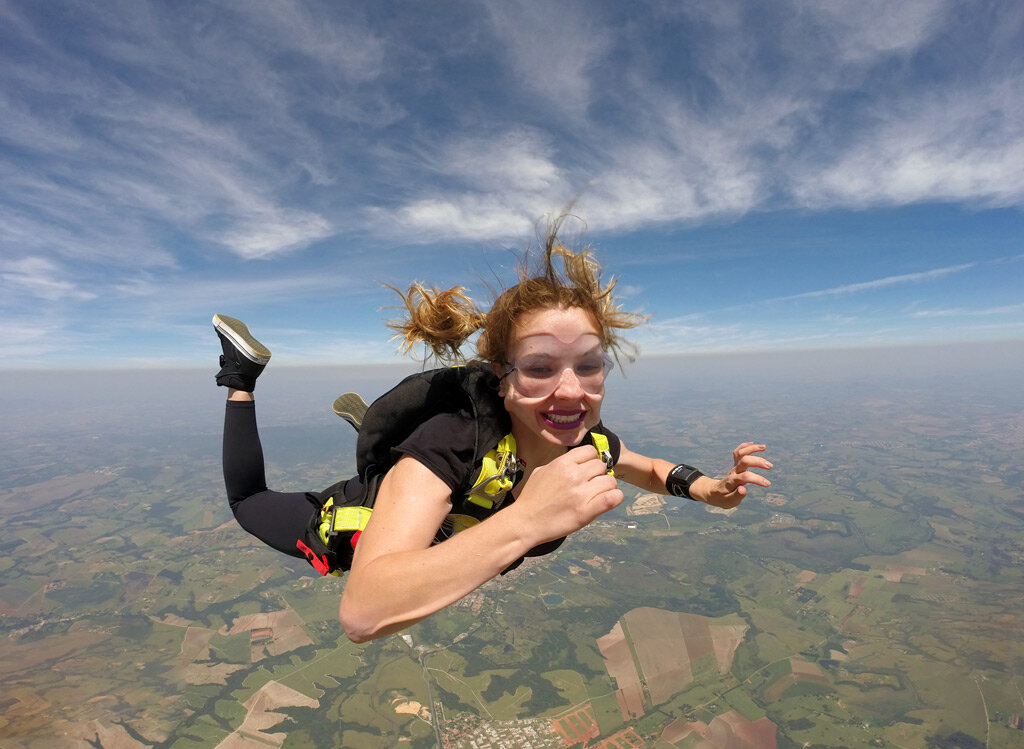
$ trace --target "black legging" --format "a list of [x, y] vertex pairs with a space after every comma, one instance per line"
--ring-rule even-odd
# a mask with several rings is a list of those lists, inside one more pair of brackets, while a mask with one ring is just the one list
[[320, 506], [319, 494], [307, 492], [278, 492], [267, 489], [263, 452], [258, 433], [255, 412], [255, 403], [251, 401], [227, 401], [223, 442], [223, 469], [229, 504], [236, 519], [245, 530], [273, 548], [294, 557], [305, 558], [296, 546], [297, 540], [304, 538], [307, 526], [314, 510]]

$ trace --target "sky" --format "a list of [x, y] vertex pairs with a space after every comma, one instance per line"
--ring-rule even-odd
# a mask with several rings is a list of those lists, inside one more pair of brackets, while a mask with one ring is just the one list
[[399, 353], [385, 322], [397, 297], [382, 284], [463, 285], [485, 307], [550, 220], [569, 209], [562, 236], [570, 246], [591, 245], [625, 307], [651, 316], [631, 338], [648, 354], [783, 351], [975, 341], [1024, 341], [1024, 4], [1017, 2], [728, 0], [706, 1], [515, 0], [357, 3], [325, 0], [209, 2], [0, 0], [0, 369], [215, 367], [219, 348], [209, 320], [217, 312], [242, 318], [284, 365], [395, 362]]

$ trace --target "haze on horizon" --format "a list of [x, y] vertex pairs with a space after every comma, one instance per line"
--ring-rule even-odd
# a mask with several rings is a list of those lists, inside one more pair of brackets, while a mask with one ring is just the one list
[[[1017, 374], [1024, 370], [1024, 343], [999, 341], [962, 344], [819, 350], [686, 355], [647, 355], [642, 351], [635, 362], [625, 362], [610, 375], [604, 412], [627, 416], [638, 401], [651, 402], [667, 391], [683, 399], [679, 406], [691, 407], [700, 393], [734, 391], [757, 403], [770, 434], [772, 394], [802, 388], [806, 393], [825, 393], [840, 405], [854, 382], [860, 390], [875, 388], [881, 394], [903, 383], [913, 387], [949, 381], [969, 388], [972, 383], [1012, 402]], [[214, 384], [215, 365], [200, 368], [178, 369], [143, 368], [66, 370], [0, 370], [0, 417], [8, 427], [9, 438], [94, 434], [112, 436], [118, 429], [210, 433], [219, 436], [225, 392]], [[261, 378], [257, 395], [261, 423], [268, 426], [309, 424], [311, 429], [333, 429], [340, 424], [329, 407], [337, 395], [354, 389], [370, 401], [394, 385], [403, 375], [434, 365], [411, 359], [384, 365], [308, 366], [276, 357]], [[777, 418], [784, 420], [788, 415], [780, 409]]]

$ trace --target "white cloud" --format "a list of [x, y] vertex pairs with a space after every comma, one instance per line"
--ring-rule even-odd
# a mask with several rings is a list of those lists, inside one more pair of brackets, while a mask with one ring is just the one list
[[[599, 141], [606, 163], [581, 203], [593, 228], [637, 227], [651, 222], [688, 221], [789, 205], [810, 208], [896, 206], [928, 201], [951, 201], [1003, 206], [1024, 204], [1024, 90], [1019, 47], [1006, 40], [1001, 48], [961, 52], [966, 68], [959, 74], [938, 73], [911, 58], [928, 56], [947, 34], [966, 45], [987, 44], [989, 38], [965, 39], [946, 2], [839, 4], [798, 2], [777, 11], [762, 30], [753, 24], [763, 19], [744, 5], [686, 5], [692, 32], [687, 52], [697, 65], [688, 77], [658, 81], [641, 68], [630, 69], [623, 106], [633, 103], [632, 131], [602, 133]], [[693, 81], [712, 82], [695, 92]], [[1021, 29], [1019, 17], [1008, 24]]]
[[30, 65], [8, 58], [0, 89], [9, 137], [16, 148], [42, 159], [33, 171], [62, 194], [46, 210], [43, 199], [26, 201], [40, 235], [57, 227], [98, 220], [128, 233], [121, 245], [158, 252], [153, 224], [164, 224], [202, 243], [219, 243], [241, 257], [272, 257], [354, 228], [417, 240], [453, 238], [505, 239], [528, 232], [537, 218], [582, 194], [579, 208], [594, 231], [629, 229], [661, 222], [694, 221], [784, 205], [807, 207], [898, 205], [935, 199], [1018, 206], [1024, 202], [1024, 92], [1012, 44], [1017, 17], [992, 30], [1007, 37], [988, 53], [963, 52], [964, 75], [932, 70], [920, 63], [946, 41], [976, 44], [945, 2], [790, 3], [769, 7], [756, 3], [647, 5], [627, 24], [620, 8], [590, 3], [491, 2], [481, 16], [464, 13], [451, 31], [465, 46], [439, 50], [429, 46], [447, 32], [411, 8], [393, 25], [371, 21], [357, 8], [294, 1], [230, 7], [198, 6], [185, 15], [154, 4], [124, 3], [122, 13], [82, 8], [80, 43], [70, 49], [12, 10], [6, 15], [35, 57]]
[[417, 154], [420, 164], [428, 169], [440, 184], [451, 185], [449, 189], [429, 188], [429, 196], [414, 198], [392, 209], [372, 209], [369, 213], [372, 225], [415, 241], [434, 241], [447, 238], [486, 240], [520, 238], [529, 235], [536, 222], [555, 205], [565, 202], [570, 189], [555, 162], [548, 139], [535, 129], [519, 128], [498, 132], [489, 137], [474, 134], [450, 139], [435, 150], [420, 149]]
[[425, 199], [413, 201], [395, 211], [372, 211], [370, 215], [375, 223], [382, 225], [406, 238], [423, 242], [432, 242], [444, 239], [483, 240], [487, 239], [521, 237], [528, 233], [533, 224], [531, 211], [509, 205], [507, 201], [494, 198], [482, 198], [476, 195], [463, 194], [445, 199]]
[[594, 68], [611, 47], [611, 30], [597, 21], [594, 10], [585, 3], [571, 2], [548, 3], [525, 0], [493, 0], [486, 5], [490, 13], [495, 41], [503, 52], [506, 65], [515, 72], [518, 85], [542, 98], [557, 111], [576, 116], [584, 116], [601, 81], [594, 76]]
[[924, 319], [937, 318], [956, 318], [998, 316], [1012, 314], [1024, 313], [1024, 304], [1011, 304], [977, 309], [957, 308], [931, 309], [920, 309], [911, 313], [911, 317]]
[[788, 301], [802, 299], [843, 296], [895, 286], [930, 281], [968, 270], [976, 267], [976, 263], [968, 263], [920, 272], [886, 277], [865, 282], [850, 284], [771, 299], [766, 301]]
[[[309, 172], [318, 170], [320, 140], [291, 115], [287, 80], [267, 69], [267, 57], [254, 46], [223, 38], [222, 30], [183, 36], [179, 18], [162, 17], [151, 6], [131, 7], [122, 25], [107, 27], [108, 17], [99, 13], [83, 26], [81, 45], [133, 72], [115, 76], [91, 59], [86, 62], [36, 34], [36, 53], [48, 64], [11, 64], [4, 73], [7, 103], [14, 114], [8, 136], [17, 151], [35, 159], [31, 174], [16, 173], [17, 182], [0, 189], [5, 203], [20, 202], [21, 212], [43, 238], [74, 222], [107, 224], [108, 231], [129, 228], [130, 235], [103, 245], [119, 244], [135, 263], [140, 259], [134, 249], [153, 241], [142, 241], [141, 229], [161, 223], [192, 233], [202, 242], [220, 242], [243, 257], [261, 257], [297, 249], [332, 233], [332, 222], [315, 212], [290, 206], [287, 193], [301, 169], [289, 159], [302, 156]], [[307, 55], [323, 55], [317, 62], [335, 71], [359, 69], [353, 76], [361, 82], [373, 78], [373, 42], [354, 40], [355, 29], [340, 30], [336, 49], [319, 37], [314, 23], [290, 26], [293, 41]], [[26, 183], [35, 183], [35, 193], [18, 189]], [[250, 109], [249, 122], [237, 114]]]
[[990, 82], [970, 92], [943, 90], [908, 97], [906, 101], [873, 111], [878, 124], [848, 148], [837, 153], [833, 163], [819, 169], [799, 168], [793, 174], [794, 195], [801, 204], [817, 208], [831, 206], [903, 205], [923, 201], [963, 201], [1002, 206], [1024, 204], [1024, 81], [1019, 76]]
[[872, 62], [880, 56], [895, 53], [911, 53], [935, 35], [948, 20], [953, 4], [945, 0], [905, 0], [895, 3], [884, 0], [864, 0], [857, 2], [845, 2], [823, 3], [812, 0], [799, 0], [791, 5], [802, 35], [814, 36], [840, 60], [855, 63]]
[[448, 143], [436, 156], [426, 155], [427, 160], [438, 172], [455, 177], [480, 190], [519, 192], [548, 191], [563, 184], [559, 170], [552, 160], [552, 149], [547, 138], [536, 130], [521, 128], [501, 133], [492, 138], [470, 137]]
[[76, 301], [86, 301], [96, 298], [97, 294], [82, 289], [64, 276], [68, 274], [49, 259], [38, 257], [25, 257], [0, 263], [0, 275], [8, 302], [13, 295], [25, 294], [47, 301], [71, 300]]

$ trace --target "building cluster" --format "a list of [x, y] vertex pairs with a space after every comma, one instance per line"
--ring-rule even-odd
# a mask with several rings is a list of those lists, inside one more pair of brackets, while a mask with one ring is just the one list
[[513, 746], [519, 749], [552, 749], [564, 747], [563, 738], [554, 732], [551, 721], [544, 719], [529, 719], [502, 721], [487, 720], [475, 715], [461, 713], [444, 724], [442, 742], [444, 749], [506, 749]]

